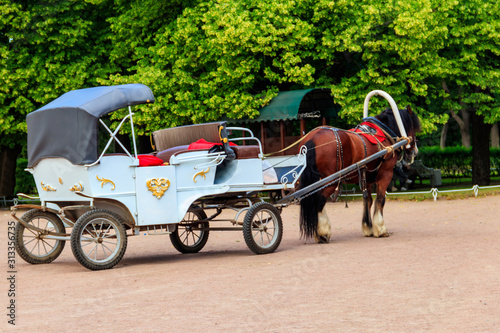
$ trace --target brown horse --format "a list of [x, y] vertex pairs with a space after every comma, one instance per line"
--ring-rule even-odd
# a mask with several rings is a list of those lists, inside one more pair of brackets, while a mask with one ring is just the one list
[[[313, 237], [318, 243], [329, 242], [331, 235], [331, 227], [328, 217], [323, 210], [327, 200], [334, 193], [338, 196], [341, 182], [350, 183], [359, 183], [363, 193], [363, 200], [364, 210], [362, 220], [362, 231], [365, 236], [383, 237], [388, 235], [383, 216], [386, 190], [392, 179], [394, 168], [398, 160], [403, 158], [408, 164], [412, 163], [415, 156], [418, 152], [415, 135], [421, 129], [420, 120], [409, 106], [404, 110], [400, 110], [401, 119], [410, 141], [410, 148], [404, 146], [392, 152], [377, 160], [373, 161], [345, 176], [331, 185], [303, 198], [301, 202], [300, 227], [302, 236], [306, 238]], [[299, 187], [303, 188], [315, 182], [357, 162], [389, 146], [401, 138], [400, 132], [392, 109], [387, 109], [375, 117], [365, 118], [361, 124], [356, 127], [356, 132], [352, 130], [348, 131], [330, 127], [323, 127], [317, 128], [306, 135], [300, 144], [307, 146], [307, 165], [299, 180]], [[373, 202], [371, 188], [373, 184], [377, 184], [375, 205], [373, 221], [370, 213]]]

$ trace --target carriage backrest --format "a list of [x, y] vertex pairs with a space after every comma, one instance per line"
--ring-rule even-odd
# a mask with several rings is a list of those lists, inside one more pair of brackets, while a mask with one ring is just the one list
[[[220, 143], [227, 135], [225, 130], [226, 122], [215, 122], [211, 123], [182, 126], [164, 129], [153, 132], [153, 138], [156, 150], [161, 151], [174, 147], [188, 145], [200, 139], [204, 139], [209, 142]], [[223, 130], [219, 129], [223, 125]]]

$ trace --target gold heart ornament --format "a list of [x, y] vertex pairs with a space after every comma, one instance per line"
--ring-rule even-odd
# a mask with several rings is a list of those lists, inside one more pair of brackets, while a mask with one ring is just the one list
[[146, 185], [147, 185], [149, 191], [151, 191], [153, 195], [160, 199], [168, 189], [170, 185], [170, 181], [168, 179], [162, 178], [154, 178], [148, 180]]

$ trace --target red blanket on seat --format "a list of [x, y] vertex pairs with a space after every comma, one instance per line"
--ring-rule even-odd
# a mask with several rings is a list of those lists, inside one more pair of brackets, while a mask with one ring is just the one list
[[362, 135], [368, 139], [370, 143], [377, 144], [378, 141], [383, 142], [387, 139], [385, 135], [381, 129], [379, 127], [372, 123], [368, 122], [364, 122], [359, 125], [362, 126], [367, 126], [375, 130], [374, 133], [368, 133], [360, 128], [352, 129], [349, 131], [353, 131]]
[[148, 166], [158, 166], [163, 164], [164, 163], [163, 160], [155, 156], [149, 155], [138, 155], [139, 162], [139, 166], [141, 167]]
[[[191, 143], [188, 148], [188, 150], [201, 149], [209, 149], [216, 145], [222, 145], [222, 143], [218, 143], [208, 142], [207, 141], [203, 139], [200, 139], [195, 142]], [[229, 145], [232, 146], [237, 146], [237, 145], [231, 142], [229, 142]]]

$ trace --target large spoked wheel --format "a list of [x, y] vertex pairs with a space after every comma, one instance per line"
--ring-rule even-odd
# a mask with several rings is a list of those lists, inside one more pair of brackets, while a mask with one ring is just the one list
[[243, 224], [243, 233], [245, 241], [250, 250], [257, 254], [265, 254], [274, 252], [278, 247], [282, 239], [283, 227], [282, 220], [279, 211], [271, 204], [264, 202], [260, 202], [250, 207], [250, 208], [246, 214]]
[[209, 222], [198, 222], [201, 220], [205, 220], [207, 217], [204, 211], [200, 209], [190, 209], [187, 213], [184, 218], [177, 226], [175, 231], [170, 234], [170, 239], [173, 246], [181, 253], [197, 253], [206, 245], [209, 235]]
[[127, 237], [125, 227], [121, 218], [116, 214], [106, 210], [99, 209], [90, 211], [82, 215], [76, 222], [71, 235], [71, 247], [74, 255], [78, 262], [85, 267], [91, 270], [99, 270], [110, 269], [120, 262], [126, 250], [127, 242]]
[[48, 239], [43, 237], [50, 232], [60, 233], [65, 234], [65, 228], [63, 223], [59, 217], [53, 213], [45, 212], [34, 209], [24, 214], [21, 219], [30, 225], [43, 230], [43, 232], [27, 228], [18, 221], [16, 225], [15, 236], [16, 249], [19, 256], [27, 262], [33, 264], [41, 264], [50, 263], [58, 257], [62, 251], [65, 245], [65, 240]]

